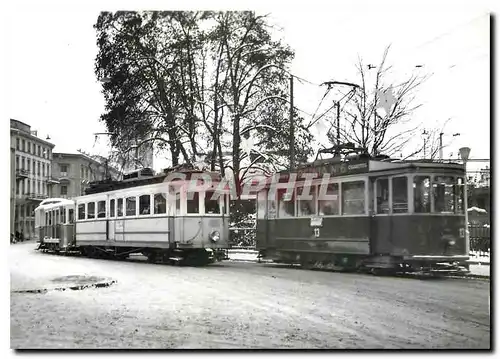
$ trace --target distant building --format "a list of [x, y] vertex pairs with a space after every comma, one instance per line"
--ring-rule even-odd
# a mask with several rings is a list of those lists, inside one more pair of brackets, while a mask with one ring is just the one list
[[34, 221], [34, 210], [43, 199], [52, 196], [52, 186], [58, 182], [51, 176], [52, 172], [51, 164], [53, 144], [36, 136], [38, 131], [31, 131], [31, 127], [23, 122], [12, 119], [10, 119], [11, 148], [11, 232], [21, 232], [25, 238], [30, 239], [35, 238]]
[[117, 170], [107, 165], [105, 158], [95, 158], [83, 153], [54, 153], [53, 158], [53, 175], [57, 178], [59, 183], [54, 189], [53, 197], [62, 198], [73, 198], [84, 194], [85, 189], [89, 187], [89, 182], [103, 180], [107, 178], [120, 179], [121, 175]]
[[154, 156], [154, 152], [153, 141], [147, 142], [138, 147], [133, 149], [126, 154], [121, 160], [123, 164], [123, 168], [122, 169], [123, 173], [127, 173], [143, 168], [153, 168], [154, 165], [153, 160]]

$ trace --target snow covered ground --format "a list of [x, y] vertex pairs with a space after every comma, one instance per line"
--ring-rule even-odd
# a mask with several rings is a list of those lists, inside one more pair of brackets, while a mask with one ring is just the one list
[[[270, 264], [227, 261], [205, 267], [177, 267], [134, 261], [115, 261], [51, 255], [37, 252], [33, 243], [23, 243], [10, 246], [9, 261], [11, 276], [11, 348], [149, 348], [236, 348], [359, 348], [364, 349], [387, 348], [489, 348], [490, 332], [489, 299], [490, 281], [463, 279], [437, 279], [423, 280], [298, 270]], [[114, 278], [118, 282], [107, 288], [74, 291], [50, 291], [45, 294], [12, 293], [16, 289], [48, 285], [53, 278], [66, 275], [90, 275]]]
[[[478, 252], [471, 252], [470, 262], [472, 263], [469, 268], [470, 274], [480, 276], [490, 276], [490, 257]], [[258, 252], [254, 250], [242, 249], [231, 249], [228, 254], [230, 260], [237, 261], [245, 261], [254, 262], [258, 261], [257, 254], [258, 256]]]

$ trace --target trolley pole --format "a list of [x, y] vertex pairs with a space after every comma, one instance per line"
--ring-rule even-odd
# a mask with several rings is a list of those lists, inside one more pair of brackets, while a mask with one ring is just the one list
[[443, 151], [442, 138], [444, 134], [442, 131], [439, 135], [439, 152], [441, 162], [443, 158]]
[[289, 111], [290, 124], [290, 169], [293, 169], [295, 166], [295, 131], [293, 113], [294, 106], [293, 101], [293, 75], [291, 75], [290, 78], [290, 113]]

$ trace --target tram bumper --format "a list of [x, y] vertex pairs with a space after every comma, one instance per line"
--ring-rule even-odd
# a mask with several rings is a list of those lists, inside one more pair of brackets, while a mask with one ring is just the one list
[[469, 260], [469, 256], [465, 255], [412, 255], [412, 256], [403, 256], [403, 261], [409, 264], [416, 270], [436, 274], [440, 273], [444, 274], [469, 273], [469, 266], [467, 262]]

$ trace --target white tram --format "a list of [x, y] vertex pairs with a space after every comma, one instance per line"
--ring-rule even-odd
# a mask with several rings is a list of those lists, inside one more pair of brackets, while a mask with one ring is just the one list
[[[212, 181], [210, 187], [202, 189], [193, 187], [189, 177], [195, 172], [185, 173], [186, 179], [165, 182], [166, 175], [128, 181], [102, 183], [89, 191], [91, 193], [76, 198], [68, 204], [68, 211], [63, 219], [58, 213], [48, 217], [41, 214], [45, 210], [43, 204], [35, 210], [40, 213], [39, 230], [43, 233], [51, 232], [51, 236], [41, 236], [41, 249], [61, 250], [76, 249], [85, 255], [92, 257], [112, 257], [125, 258], [132, 253], [143, 253], [151, 262], [161, 261], [194, 264], [206, 264], [225, 256], [225, 249], [229, 249], [229, 195], [216, 190], [221, 178], [216, 174], [210, 174]], [[54, 232], [53, 225], [62, 221], [63, 226], [72, 226], [73, 219], [69, 212], [74, 209], [74, 236], [63, 239], [62, 235], [71, 232]], [[53, 245], [58, 240], [67, 247]]]

